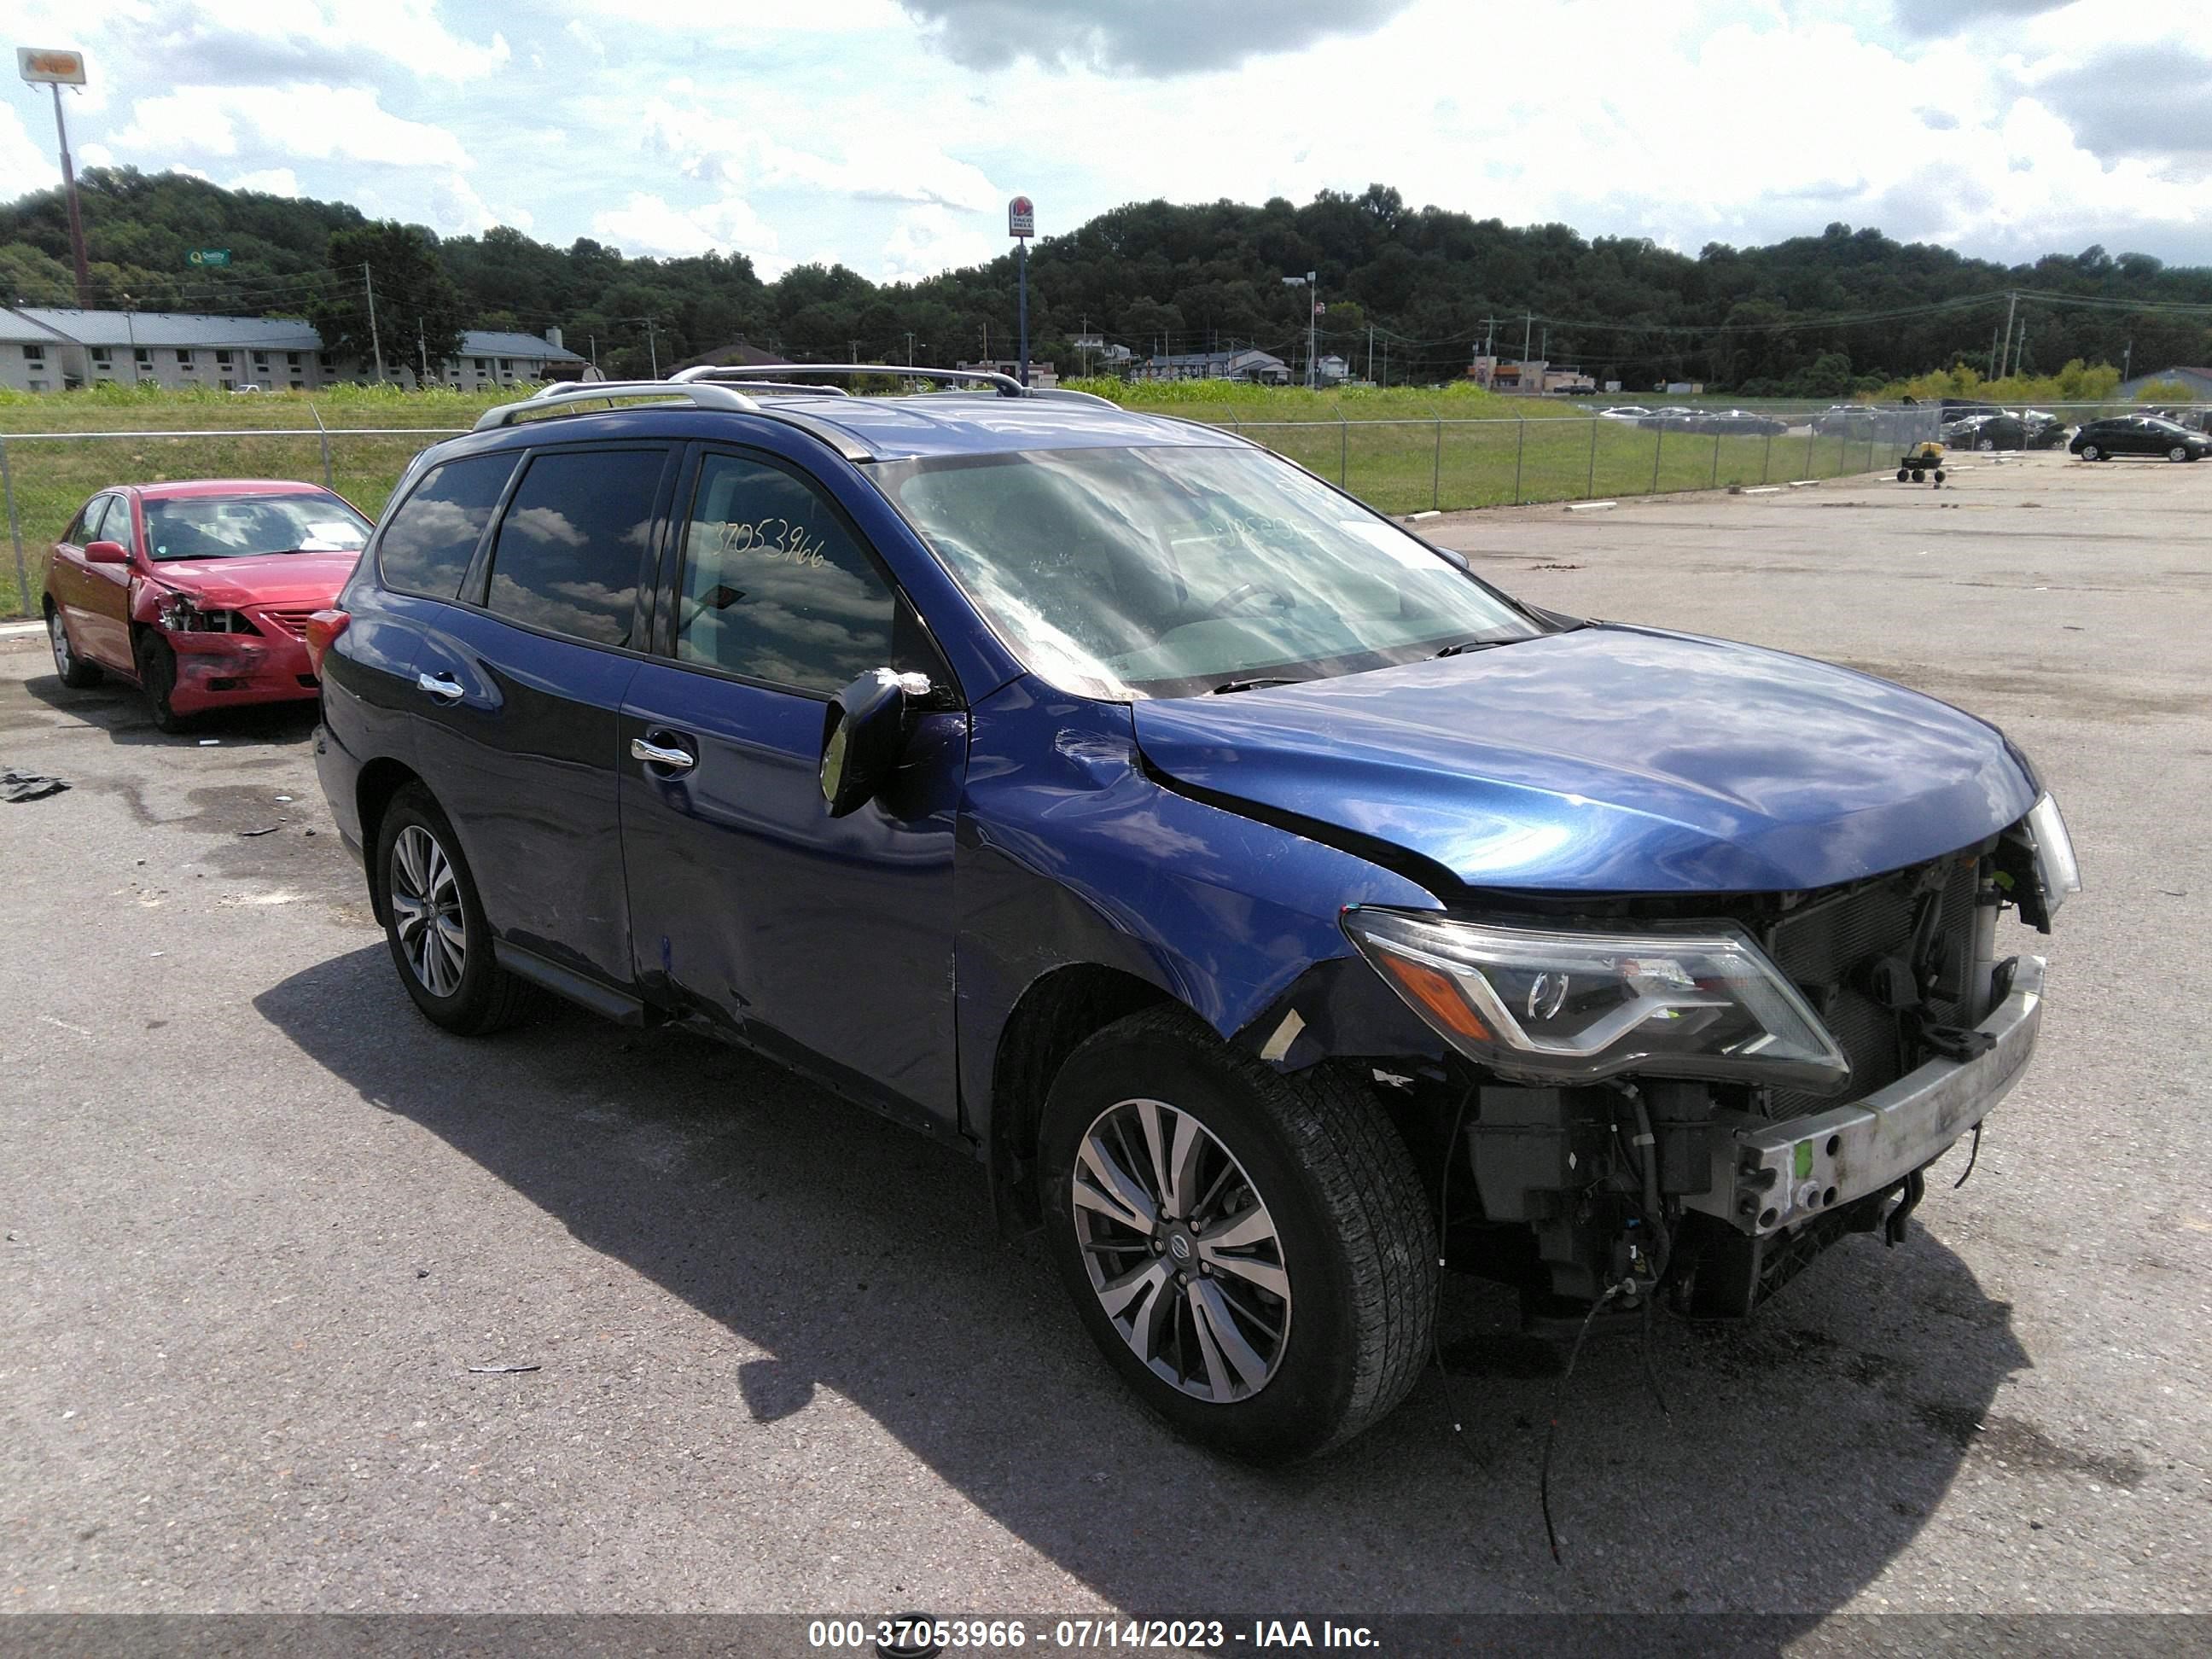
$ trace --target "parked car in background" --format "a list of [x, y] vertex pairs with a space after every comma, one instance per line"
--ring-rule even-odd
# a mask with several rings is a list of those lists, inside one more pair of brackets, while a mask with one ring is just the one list
[[1638, 424], [1646, 428], [1692, 429], [1699, 414], [1699, 410], [1686, 406], [1664, 406], [1649, 411], [1638, 420]]
[[1776, 417], [1741, 408], [1699, 413], [1691, 423], [1691, 429], [1699, 432], [1734, 435], [1781, 435], [1788, 431], [1788, 422]]
[[196, 714], [222, 707], [315, 698], [319, 690], [303, 641], [308, 617], [330, 604], [349, 577], [371, 526], [344, 498], [316, 485], [287, 481], [216, 480], [114, 487], [89, 499], [48, 553], [43, 611], [57, 671], [66, 685], [81, 688], [112, 673], [142, 688], [160, 730], [173, 731]]
[[1812, 430], [1818, 435], [1871, 436], [1875, 424], [1875, 412], [1870, 406], [1855, 405], [1834, 405], [1813, 417], [1810, 422]]
[[2106, 418], [2084, 424], [2068, 447], [2072, 453], [2090, 462], [2128, 456], [2160, 457], [2174, 462], [2194, 462], [2212, 452], [2212, 436], [2191, 431], [2172, 421], [2153, 416], [2130, 416]]
[[1641, 424], [1653, 412], [1648, 407], [1638, 405], [1612, 406], [1600, 411], [1600, 417]]
[[1942, 440], [1948, 448], [1988, 452], [2035, 450], [2060, 447], [2065, 444], [2069, 428], [2063, 422], [2043, 411], [2032, 410], [1971, 415], [1944, 424]]
[[1410, 1389], [1431, 1352], [1440, 1260], [1519, 1286], [1533, 1317], [1650, 1304], [1739, 1316], [1839, 1238], [1903, 1236], [1932, 1162], [1983, 1121], [2027, 1064], [2040, 1021], [2044, 962], [1998, 945], [2004, 909], [2044, 930], [2077, 879], [2060, 813], [2023, 753], [1987, 722], [1868, 675], [1742, 644], [1562, 616], [1516, 601], [1388, 517], [1237, 434], [989, 379], [993, 396], [813, 396], [725, 370], [541, 392], [416, 459], [337, 606], [313, 623], [325, 688], [317, 764], [342, 837], [361, 854], [398, 979], [429, 1021], [464, 1036], [508, 1025], [542, 990], [630, 1024], [673, 1022], [759, 1049], [975, 1158], [1009, 1228], [1037, 1228], [1091, 1338], [1133, 1390], [1184, 1434], [1250, 1459], [1310, 1455], [1381, 1419]]

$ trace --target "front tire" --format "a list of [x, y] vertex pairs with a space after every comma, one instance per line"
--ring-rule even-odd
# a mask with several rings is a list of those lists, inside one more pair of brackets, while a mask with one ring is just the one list
[[51, 651], [61, 684], [70, 689], [86, 689], [99, 684], [102, 677], [100, 668], [77, 656], [69, 638], [66, 623], [58, 608], [49, 599], [45, 604], [45, 618], [49, 635]]
[[2183, 463], [2192, 459], [2191, 453], [2186, 446], [2175, 445], [2168, 452], [2168, 460], [2176, 463]]
[[426, 790], [411, 785], [393, 797], [380, 824], [375, 858], [379, 907], [385, 919], [387, 945], [404, 986], [424, 1016], [446, 1030], [465, 1036], [488, 1035], [512, 1024], [529, 1009], [530, 986], [498, 966], [482, 903], [451, 825]]
[[140, 681], [155, 726], [163, 733], [174, 734], [185, 730], [189, 718], [175, 712], [171, 697], [176, 683], [177, 667], [173, 649], [157, 634], [148, 632], [140, 637], [137, 652]]
[[2094, 443], [2082, 446], [2079, 453], [2085, 461], [2094, 463], [2102, 459], [2099, 447]]
[[1239, 1458], [1279, 1463], [1313, 1455], [1351, 1438], [1387, 1415], [1412, 1388], [1431, 1338], [1437, 1295], [1434, 1224], [1423, 1187], [1405, 1146], [1360, 1083], [1322, 1068], [1288, 1077], [1227, 1046], [1184, 1009], [1143, 1010], [1091, 1036], [1065, 1063], [1049, 1093], [1042, 1125], [1039, 1170], [1050, 1251], [1080, 1316], [1106, 1358], [1146, 1404], [1188, 1438]]

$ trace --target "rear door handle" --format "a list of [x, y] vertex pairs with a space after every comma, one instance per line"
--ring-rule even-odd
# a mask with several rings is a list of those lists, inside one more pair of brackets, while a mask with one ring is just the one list
[[632, 739], [629, 749], [632, 757], [650, 765], [678, 771], [689, 769], [696, 763], [696, 757], [684, 748], [659, 745], [641, 736]]
[[428, 672], [417, 672], [417, 685], [420, 690], [446, 702], [456, 701], [464, 695], [463, 689], [448, 672], [434, 676]]

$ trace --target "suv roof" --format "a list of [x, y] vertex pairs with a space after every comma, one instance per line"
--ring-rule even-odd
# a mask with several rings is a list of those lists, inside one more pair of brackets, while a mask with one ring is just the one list
[[[1024, 389], [1006, 376], [877, 365], [785, 365], [690, 371], [674, 380], [568, 383], [487, 412], [477, 423], [479, 430], [540, 425], [542, 420], [618, 414], [629, 421], [641, 415], [764, 416], [805, 429], [857, 459], [887, 460], [1054, 448], [1130, 447], [1214, 447], [1241, 441], [1219, 429], [1168, 417], [1136, 414], [1089, 394]], [[793, 385], [790, 378], [801, 373], [987, 382], [987, 390], [858, 397], [830, 384], [814, 390]], [[600, 400], [657, 399], [600, 410], [584, 408]], [[747, 381], [771, 383], [747, 391]]]

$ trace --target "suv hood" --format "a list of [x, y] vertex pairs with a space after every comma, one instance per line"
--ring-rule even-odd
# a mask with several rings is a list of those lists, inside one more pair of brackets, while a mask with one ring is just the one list
[[1440, 660], [1275, 689], [1133, 704], [1137, 740], [1149, 764], [1170, 781], [1292, 823], [1316, 838], [1388, 843], [1477, 887], [1590, 892], [1769, 891], [1826, 887], [1952, 852], [2012, 824], [2034, 803], [2037, 786], [1996, 728], [1942, 702], [1856, 672], [1762, 648], [1656, 630], [1597, 625]]
[[358, 550], [299, 552], [206, 559], [165, 560], [149, 567], [153, 582], [189, 595], [196, 603], [227, 608], [266, 605], [289, 606], [330, 605], [349, 577], [360, 556]]

